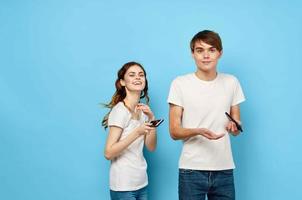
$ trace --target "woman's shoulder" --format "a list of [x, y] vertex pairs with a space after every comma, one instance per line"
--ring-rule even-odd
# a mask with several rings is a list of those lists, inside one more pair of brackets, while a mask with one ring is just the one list
[[123, 114], [129, 114], [129, 113], [128, 109], [127, 109], [122, 101], [118, 103], [112, 108], [111, 112]]

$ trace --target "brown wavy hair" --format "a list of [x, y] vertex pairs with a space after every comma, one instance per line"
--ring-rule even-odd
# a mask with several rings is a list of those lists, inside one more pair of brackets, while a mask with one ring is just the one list
[[214, 47], [220, 52], [223, 50], [222, 42], [220, 37], [219, 34], [213, 31], [209, 30], [205, 30], [198, 32], [192, 39], [190, 43], [190, 47], [192, 54], [194, 51], [195, 43], [201, 41], [202, 41], [208, 44], [213, 46]]
[[135, 65], [139, 66], [143, 71], [145, 76], [145, 87], [143, 91], [141, 92], [140, 99], [146, 98], [145, 99], [147, 104], [149, 104], [148, 87], [147, 75], [145, 70], [141, 64], [133, 61], [132, 61], [123, 65], [122, 68], [120, 68], [117, 74], [117, 78], [115, 82], [116, 91], [112, 97], [111, 101], [107, 104], [103, 104], [105, 107], [110, 109], [110, 110], [104, 117], [102, 121], [102, 126], [106, 129], [108, 126], [108, 118], [111, 111], [114, 106], [125, 99], [126, 96], [126, 92], [125, 87], [121, 85], [120, 80], [124, 79], [124, 77], [126, 73], [129, 68]]

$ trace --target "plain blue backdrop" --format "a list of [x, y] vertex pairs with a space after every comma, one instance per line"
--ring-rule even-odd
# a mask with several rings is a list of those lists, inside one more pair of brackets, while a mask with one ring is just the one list
[[261, 200], [302, 199], [301, 186], [302, 174], [301, 100], [302, 90], [301, 78], [302, 26], [301, 1], [220, 1], [216, 0], [208, 1], [201, 0], [183, 1], [159, 1], [51, 0], [39, 1], [35, 0], [0, 0], [0, 200], [90, 200], [109, 199], [108, 175], [110, 163], [102, 155], [107, 134], [101, 126], [101, 119], [107, 111], [98, 104], [108, 102], [113, 94], [117, 70], [126, 62], [133, 60], [142, 63], [146, 69], [150, 86], [151, 105], [157, 117], [166, 118], [165, 122], [158, 130], [158, 149], [153, 153], [145, 153], [148, 164], [150, 200], [177, 200], [178, 160], [182, 142], [171, 140], [168, 130], [168, 107], [166, 100], [171, 82], [176, 76], [195, 71], [195, 66], [190, 54], [189, 43], [194, 34], [203, 29], [216, 30], [222, 38], [225, 52], [219, 63], [219, 71], [233, 74], [239, 78], [247, 99], [241, 106], [244, 133], [232, 139], [233, 152], [236, 165], [235, 176], [237, 200]]

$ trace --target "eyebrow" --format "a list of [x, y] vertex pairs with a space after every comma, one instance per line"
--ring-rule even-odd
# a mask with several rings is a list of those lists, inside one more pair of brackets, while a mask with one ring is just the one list
[[212, 46], [208, 48], [199, 47], [193, 48], [196, 50], [203, 49], [201, 50], [208, 49], [217, 49], [213, 46]]
[[[127, 74], [135, 74], [136, 72], [131, 71]], [[138, 72], [138, 74], [145, 74], [143, 73], [145, 72], [142, 71]]]

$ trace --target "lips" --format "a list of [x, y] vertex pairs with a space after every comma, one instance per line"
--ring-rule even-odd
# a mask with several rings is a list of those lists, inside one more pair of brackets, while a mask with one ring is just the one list
[[141, 81], [137, 81], [132, 84], [136, 85], [142, 85], [142, 82]]
[[203, 64], [207, 65], [211, 63], [211, 61], [202, 61]]

